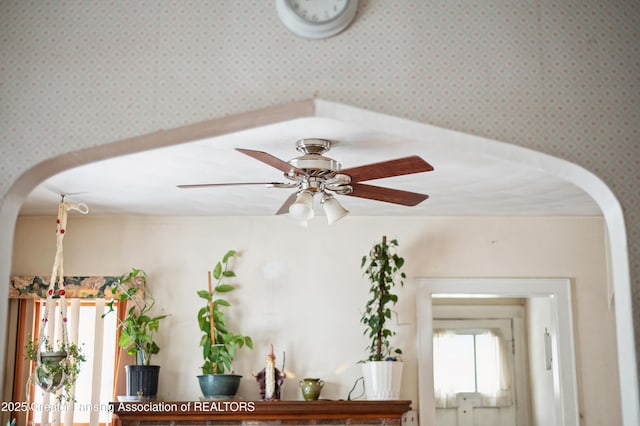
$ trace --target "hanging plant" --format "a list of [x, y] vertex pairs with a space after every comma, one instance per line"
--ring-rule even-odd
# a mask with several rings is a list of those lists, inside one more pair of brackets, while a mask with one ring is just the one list
[[[25, 348], [25, 357], [35, 363], [35, 369], [29, 377], [29, 384], [34, 383], [46, 392], [56, 392], [60, 400], [73, 401], [73, 386], [78, 376], [81, 363], [85, 361], [84, 355], [75, 343], [70, 342], [68, 337], [66, 292], [63, 271], [63, 242], [67, 226], [68, 212], [74, 210], [84, 214], [88, 213], [88, 207], [84, 204], [65, 203], [63, 195], [58, 207], [56, 225], [56, 251], [43, 314], [40, 323], [39, 334], [37, 342], [30, 338]], [[49, 319], [49, 313], [51, 309], [55, 310], [56, 303], [60, 305], [61, 336], [55, 350], [46, 335], [45, 327]], [[63, 387], [65, 392], [58, 392]], [[54, 298], [58, 298], [57, 303]]]
[[396, 285], [403, 286], [406, 275], [400, 270], [404, 264], [404, 259], [396, 253], [398, 243], [396, 239], [387, 242], [387, 237], [383, 236], [381, 242], [374, 245], [368, 255], [362, 256], [361, 267], [370, 283], [369, 293], [371, 297], [366, 303], [364, 312], [361, 318], [361, 323], [365, 325], [364, 334], [369, 338], [370, 343], [367, 347], [369, 354], [365, 361], [398, 360], [402, 353], [401, 349], [392, 347], [389, 340], [397, 333], [390, 329], [387, 324], [392, 315], [391, 307], [397, 303], [399, 297], [391, 292]]
[[74, 401], [72, 390], [80, 371], [80, 364], [87, 360], [81, 348], [74, 343], [60, 343], [56, 350], [45, 337], [40, 346], [30, 335], [28, 342], [25, 346], [25, 359], [35, 362], [35, 369], [29, 380], [33, 382], [46, 392], [55, 392], [62, 389], [62, 391], [59, 395], [59, 401]]

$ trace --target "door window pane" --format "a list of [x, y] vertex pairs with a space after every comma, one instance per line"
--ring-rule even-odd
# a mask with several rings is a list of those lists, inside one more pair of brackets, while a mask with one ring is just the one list
[[447, 333], [434, 339], [434, 356], [434, 374], [435, 388], [445, 390], [448, 392], [475, 392], [475, 366], [473, 346], [473, 335], [460, 335], [451, 333]]
[[497, 335], [488, 330], [473, 331], [449, 330], [434, 331], [434, 382], [436, 393], [451, 393], [474, 392], [489, 394], [494, 394], [501, 390], [502, 365], [501, 342]]

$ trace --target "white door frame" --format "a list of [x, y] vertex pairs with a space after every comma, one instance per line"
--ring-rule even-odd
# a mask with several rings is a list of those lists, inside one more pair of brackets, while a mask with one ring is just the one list
[[432, 302], [433, 296], [452, 297], [549, 297], [551, 304], [552, 328], [552, 356], [557, 362], [557, 368], [553, 368], [553, 375], [555, 398], [555, 417], [559, 426], [579, 426], [579, 414], [577, 388], [571, 295], [571, 284], [569, 279], [503, 278], [419, 278], [416, 298], [417, 324], [417, 345], [418, 353], [420, 426], [431, 426], [435, 424], [435, 401], [433, 375], [433, 355], [432, 340], [433, 306]]

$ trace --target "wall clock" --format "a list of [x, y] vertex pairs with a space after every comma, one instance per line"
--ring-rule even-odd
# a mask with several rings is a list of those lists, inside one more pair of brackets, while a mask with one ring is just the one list
[[276, 9], [279, 17], [282, 22], [289, 30], [298, 35], [306, 38], [315, 39], [327, 38], [336, 34], [342, 31], [352, 22], [355, 17], [357, 9], [357, 0], [276, 0]]

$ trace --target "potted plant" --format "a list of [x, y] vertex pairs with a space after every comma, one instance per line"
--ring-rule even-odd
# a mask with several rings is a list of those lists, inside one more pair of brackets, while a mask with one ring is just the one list
[[[197, 318], [200, 330], [203, 334], [200, 341], [204, 362], [201, 368], [203, 373], [198, 376], [199, 384], [205, 398], [214, 399], [232, 398], [236, 393], [240, 383], [241, 375], [234, 374], [231, 363], [236, 357], [237, 349], [246, 346], [253, 350], [253, 343], [250, 337], [232, 332], [227, 329], [225, 315], [221, 308], [232, 306], [228, 300], [218, 297], [220, 294], [229, 293], [235, 289], [235, 285], [228, 283], [227, 279], [237, 276], [230, 266], [230, 262], [237, 252], [233, 250], [229, 250], [221, 260], [217, 262], [212, 272], [208, 271], [208, 289], [197, 291], [198, 296], [206, 300], [206, 304], [198, 311]], [[215, 284], [211, 281], [215, 280]]]
[[368, 357], [362, 361], [367, 399], [376, 400], [399, 399], [400, 384], [402, 371], [401, 350], [391, 346], [390, 339], [397, 333], [389, 328], [387, 321], [391, 320], [392, 312], [390, 307], [397, 303], [398, 297], [392, 291], [396, 285], [403, 286], [406, 275], [400, 270], [405, 260], [396, 253], [398, 244], [396, 239], [387, 242], [387, 237], [383, 236], [381, 242], [375, 244], [367, 255], [363, 256], [361, 266], [370, 283], [370, 297], [365, 306], [365, 310], [361, 318], [361, 322], [365, 327], [364, 334], [369, 338]]
[[63, 391], [59, 393], [59, 401], [73, 401], [72, 389], [80, 371], [80, 364], [87, 360], [81, 349], [75, 343], [60, 343], [55, 351], [52, 344], [45, 338], [39, 343], [30, 336], [25, 347], [25, 358], [35, 362], [35, 369], [30, 381], [34, 381], [40, 388], [47, 392], [54, 392], [62, 388]]
[[[158, 386], [160, 366], [151, 364], [151, 356], [159, 353], [160, 348], [154, 338], [155, 333], [159, 330], [159, 322], [169, 315], [162, 315], [153, 316], [149, 313], [155, 305], [155, 301], [147, 285], [147, 273], [140, 269], [132, 268], [131, 272], [122, 276], [112, 285], [112, 290], [120, 302], [132, 302], [123, 319], [119, 321], [118, 327], [120, 332], [118, 344], [121, 348], [125, 349], [129, 355], [133, 355], [136, 361], [136, 365], [125, 365], [127, 396], [142, 399], [152, 399], [156, 397]], [[114, 306], [115, 298], [107, 304], [108, 310], [105, 315], [115, 310]]]

